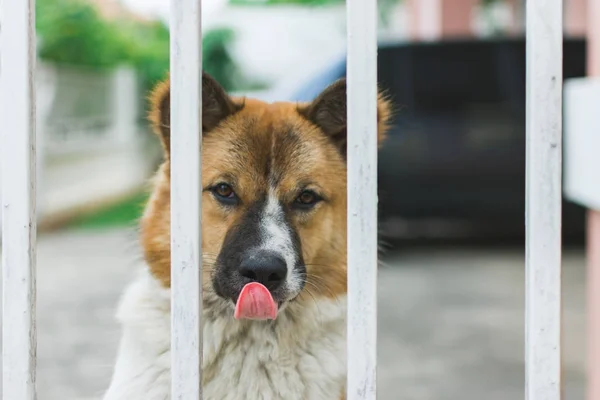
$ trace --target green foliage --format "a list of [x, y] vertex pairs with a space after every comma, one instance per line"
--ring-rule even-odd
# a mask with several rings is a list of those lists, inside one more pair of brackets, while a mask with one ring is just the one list
[[[138, 26], [133, 28], [128, 37], [135, 38], [138, 48], [135, 64], [144, 79], [145, 86], [149, 87], [164, 78], [169, 66], [169, 30], [162, 22], [151, 25]], [[235, 39], [234, 31], [227, 28], [216, 28], [205, 33], [203, 39], [203, 69], [210, 74], [227, 90], [237, 90], [249, 84], [247, 79], [243, 77], [230, 51], [230, 47]]]
[[149, 198], [147, 192], [138, 192], [116, 203], [107, 206], [88, 214], [82, 215], [69, 223], [69, 227], [87, 229], [96, 229], [129, 226], [134, 226], [142, 215], [145, 204]]
[[129, 51], [128, 44], [120, 35], [120, 31], [110, 24], [102, 20], [95, 8], [89, 4], [78, 0], [38, 0], [36, 4], [37, 29], [41, 42], [39, 52], [40, 58], [59, 63], [100, 67], [111, 67], [127, 59]]
[[155, 83], [165, 78], [168, 70], [170, 61], [169, 54], [169, 31], [167, 26], [161, 22], [157, 21], [148, 24], [134, 23], [129, 23], [122, 26], [123, 36], [136, 45], [132, 47], [135, 50], [130, 53], [131, 61], [139, 73], [144, 91], [148, 91]]
[[229, 29], [221, 28], [205, 33], [203, 40], [203, 60], [204, 62], [203, 69], [217, 80], [227, 90], [233, 90], [242, 83], [242, 79], [241, 74], [234, 61], [229, 49], [234, 40], [234, 32]]
[[[49, 62], [101, 68], [109, 68], [124, 64], [133, 65], [138, 71], [145, 91], [157, 82], [165, 77], [169, 67], [169, 31], [167, 26], [160, 21], [142, 22], [124, 19], [112, 21], [104, 20], [90, 1], [80, 0], [36, 0], [37, 32], [40, 39], [39, 52], [40, 58]], [[206, 32], [203, 39], [203, 53], [204, 69], [212, 75], [228, 90], [240, 90], [251, 84], [241, 73], [229, 50], [235, 38], [233, 30], [221, 28]]]

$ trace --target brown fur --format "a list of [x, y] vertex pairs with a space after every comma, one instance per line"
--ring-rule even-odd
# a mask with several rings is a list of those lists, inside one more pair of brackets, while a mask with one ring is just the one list
[[[337, 82], [310, 104], [279, 103], [269, 104], [256, 100], [234, 99], [227, 96], [213, 79], [206, 75], [203, 78], [203, 124], [202, 183], [203, 189], [217, 183], [224, 177], [235, 182], [236, 192], [243, 202], [235, 209], [223, 209], [207, 190], [202, 194], [202, 243], [204, 262], [204, 290], [212, 291], [210, 283], [211, 271], [228, 229], [235, 224], [243, 214], [244, 204], [250, 204], [257, 195], [274, 185], [279, 198], [285, 202], [292, 202], [304, 183], [318, 190], [326, 198], [307, 215], [294, 215], [292, 222], [299, 234], [307, 270], [306, 292], [313, 296], [335, 297], [346, 292], [346, 230], [345, 95], [345, 82]], [[157, 85], [151, 97], [152, 109], [149, 118], [165, 149], [165, 160], [155, 176], [154, 189], [141, 223], [141, 239], [146, 260], [153, 275], [168, 287], [170, 283], [170, 156], [169, 80]], [[383, 139], [390, 116], [390, 104], [380, 95], [378, 104], [379, 142]]]

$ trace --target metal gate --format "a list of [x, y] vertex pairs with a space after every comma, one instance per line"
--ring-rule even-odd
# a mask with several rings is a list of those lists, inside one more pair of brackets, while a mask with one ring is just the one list
[[[526, 400], [559, 400], [561, 396], [561, 188], [562, 92], [562, 0], [527, 0], [527, 126], [526, 359]], [[36, 303], [35, 132], [35, 98], [33, 77], [35, 72], [35, 0], [1, 0], [0, 8], [0, 110], [2, 159], [3, 315], [3, 398], [7, 400], [35, 400], [36, 341], [35, 308]], [[201, 400], [202, 314], [201, 262], [201, 134], [201, 6], [199, 0], [171, 0], [171, 119], [172, 123], [171, 178], [172, 312], [172, 399]], [[376, 399], [377, 339], [377, 146], [375, 133], [377, 128], [377, 1], [347, 0], [348, 58], [347, 82], [348, 92], [348, 361], [347, 398], [353, 400]]]

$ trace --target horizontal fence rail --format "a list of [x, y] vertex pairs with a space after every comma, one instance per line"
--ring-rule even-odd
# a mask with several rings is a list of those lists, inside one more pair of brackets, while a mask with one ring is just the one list
[[561, 400], [561, 220], [562, 195], [561, 191], [562, 149], [562, 43], [563, 39], [562, 20], [563, 0], [528, 0], [526, 14], [527, 31], [526, 62], [527, 91], [526, 96], [526, 337], [526, 400]]
[[171, 238], [171, 323], [172, 331], [171, 348], [172, 400], [198, 400], [202, 398], [201, 378], [202, 348], [202, 288], [201, 284], [202, 268], [201, 243], [201, 115], [202, 104], [201, 89], [202, 61], [201, 56], [201, 0], [172, 0], [171, 7], [170, 79], [171, 89]]
[[36, 396], [36, 326], [35, 321], [36, 299], [36, 233], [35, 200], [36, 187], [35, 174], [36, 169], [35, 158], [36, 145], [35, 126], [35, 11], [34, 0], [0, 1], [0, 97], [2, 192], [2, 270], [3, 298], [2, 321], [2, 398], [6, 400], [34, 400]]
[[347, 153], [348, 239], [347, 243], [348, 277], [347, 360], [348, 365], [347, 388], [347, 399], [352, 400], [376, 400], [377, 340], [377, 28], [377, 1], [347, 0], [347, 37], [348, 41], [347, 70], [347, 96], [348, 140]]

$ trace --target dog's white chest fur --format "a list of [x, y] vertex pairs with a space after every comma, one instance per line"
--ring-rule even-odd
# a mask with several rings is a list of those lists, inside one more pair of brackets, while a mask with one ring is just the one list
[[[232, 316], [213, 315], [209, 310], [205, 310], [204, 325], [203, 400], [330, 400], [338, 400], [343, 392], [346, 376], [346, 324], [345, 320], [346, 306], [345, 299], [321, 300], [294, 305], [281, 313], [276, 322], [247, 321], [241, 322], [234, 320]], [[161, 287], [150, 276], [143, 276], [126, 291], [119, 314], [124, 330], [112, 382], [103, 400], [170, 400], [170, 327], [169, 292]]]

